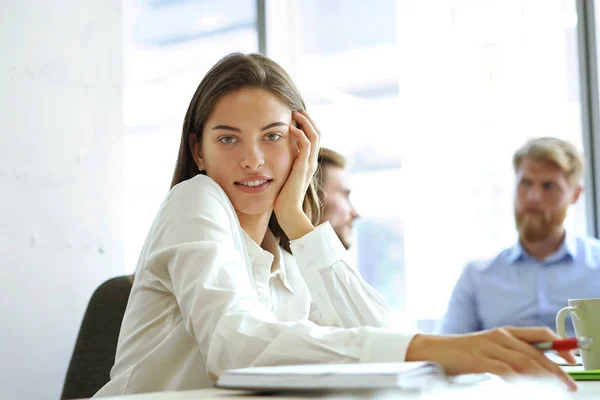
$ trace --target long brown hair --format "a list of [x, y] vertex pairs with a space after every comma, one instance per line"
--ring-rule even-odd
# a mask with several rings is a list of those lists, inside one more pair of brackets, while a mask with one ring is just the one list
[[[177, 162], [171, 184], [172, 187], [201, 173], [193, 158], [188, 139], [189, 135], [196, 134], [200, 143], [205, 122], [218, 100], [227, 94], [237, 91], [243, 88], [261, 88], [269, 91], [279, 98], [291, 111], [305, 110], [305, 104], [299, 91], [290, 77], [281, 66], [267, 57], [260, 54], [249, 54], [233, 53], [224, 57], [211, 68], [200, 83], [192, 98], [184, 119], [182, 134]], [[320, 217], [320, 208], [315, 183], [315, 177], [313, 177], [303, 201], [303, 210], [313, 224], [318, 224]], [[280, 241], [280, 245], [290, 252], [289, 239], [278, 223], [274, 212], [269, 221], [269, 229]]]

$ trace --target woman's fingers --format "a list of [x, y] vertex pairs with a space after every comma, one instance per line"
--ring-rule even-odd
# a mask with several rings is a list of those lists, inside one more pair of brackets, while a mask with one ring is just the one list
[[554, 332], [547, 328], [543, 327], [524, 327], [522, 328], [510, 327], [501, 328], [508, 332], [513, 336], [521, 340], [529, 343], [533, 343], [543, 341], [548, 341], [560, 339]]
[[[553, 362], [546, 357], [542, 352], [531, 345], [537, 342], [558, 340], [561, 338], [549, 329], [536, 327], [537, 328], [506, 328], [510, 335], [518, 340], [519, 344], [523, 347], [523, 351], [527, 351], [528, 354], [530, 354], [543, 365], [548, 367], [552, 366], [555, 370], [560, 368]], [[565, 360], [572, 363], [576, 363], [576, 360], [572, 353], [568, 351], [558, 352]]]
[[310, 159], [312, 149], [312, 145], [304, 131], [290, 124], [290, 130], [297, 139], [298, 146], [299, 148], [299, 152], [297, 156], [296, 161], [295, 168], [301, 165], [304, 163], [308, 163]]
[[524, 373], [537, 375], [542, 373], [555, 375], [571, 389], [576, 389], [576, 383], [558, 365], [550, 360], [539, 350], [534, 347], [532, 343], [543, 341], [556, 339], [555, 335], [547, 329], [541, 328], [507, 328], [505, 329], [498, 329], [491, 333], [495, 335], [497, 342], [506, 348], [504, 354], [496, 355], [504, 358], [520, 372]]
[[557, 352], [560, 357], [564, 359], [567, 363], [572, 364], [576, 364], [577, 362], [577, 358], [576, 360], [575, 356], [572, 351], [561, 351]]
[[302, 115], [307, 118], [316, 132], [320, 135], [320, 132], [316, 125], [306, 110], [299, 110], [298, 112]]
[[[556, 340], [561, 338], [548, 328], [539, 327], [523, 328], [516, 328], [508, 327], [507, 330], [515, 337], [519, 339], [528, 343], [533, 343], [545, 341], [551, 341]], [[558, 354], [566, 361], [570, 363], [574, 363], [577, 361], [571, 351], [562, 351]]]
[[507, 346], [497, 346], [497, 349], [490, 349], [490, 356], [495, 359], [506, 364], [513, 370], [519, 373], [530, 375], [546, 375], [550, 372], [541, 365], [536, 360], [525, 354], [516, 350], [514, 350]]
[[312, 168], [316, 171], [320, 139], [320, 135], [314, 124], [308, 115], [307, 111], [298, 111], [293, 113], [294, 119], [298, 122], [302, 129], [302, 130], [310, 142], [311, 144], [311, 151], [309, 157], [310, 163]]
[[516, 371], [507, 364], [503, 362], [497, 360], [491, 359], [486, 359], [481, 365], [481, 371], [477, 371], [477, 373], [481, 373], [485, 372], [497, 375], [503, 378], [508, 379], [516, 379], [519, 375]]
[[[506, 369], [503, 374], [505, 376], [513, 375], [518, 373], [530, 375], [546, 375], [549, 373], [539, 363], [528, 355], [521, 352], [511, 347], [511, 340], [518, 340], [506, 333], [500, 332], [491, 331], [489, 336], [491, 341], [486, 344], [482, 354], [485, 358], [485, 364], [488, 364], [488, 361], [493, 360], [504, 365], [503, 369]], [[500, 367], [492, 363], [493, 367], [497, 369]], [[498, 373], [494, 371], [486, 371], [489, 372]]]

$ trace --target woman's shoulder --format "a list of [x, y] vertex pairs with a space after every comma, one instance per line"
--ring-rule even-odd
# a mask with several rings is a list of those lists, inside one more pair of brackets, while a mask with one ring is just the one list
[[194, 177], [175, 185], [166, 196], [165, 203], [173, 202], [180, 203], [190, 203], [191, 206], [196, 205], [216, 202], [228, 207], [232, 207], [231, 202], [222, 188], [212, 179], [205, 175], [199, 174]]
[[190, 196], [197, 197], [197, 196], [204, 197], [214, 197], [220, 200], [229, 200], [223, 189], [211, 178], [205, 175], [199, 174], [194, 177], [179, 183], [170, 190], [167, 198], [172, 197], [186, 197]]
[[168, 193], [160, 208], [159, 214], [166, 215], [188, 215], [211, 214], [215, 216], [220, 215], [235, 219], [237, 218], [232, 204], [223, 189], [212, 179], [204, 175], [200, 174], [194, 177], [175, 185]]

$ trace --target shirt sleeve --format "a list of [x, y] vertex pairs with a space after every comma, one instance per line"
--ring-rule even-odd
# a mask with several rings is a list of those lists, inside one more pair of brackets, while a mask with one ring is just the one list
[[268, 305], [259, 300], [254, 286], [241, 235], [241, 228], [231, 204], [220, 187], [207, 177], [199, 177], [173, 188], [162, 207], [153, 226], [145, 267], [148, 271], [149, 281], [154, 288], [172, 293], [176, 298], [186, 330], [194, 338], [205, 361], [210, 379], [216, 379], [224, 369], [263, 365], [392, 361], [404, 361], [407, 346], [413, 335], [382, 327], [358, 326], [347, 328], [320, 326], [308, 320], [285, 322], [277, 320]]
[[467, 265], [458, 280], [452, 292], [447, 311], [442, 321], [440, 329], [440, 333], [445, 334], [459, 334], [473, 332], [480, 330], [481, 326], [476, 303], [476, 295], [475, 291], [476, 287], [474, 274], [477, 272], [472, 265]]
[[351, 267], [348, 261], [348, 254], [338, 238], [329, 222], [324, 222], [313, 231], [301, 238], [290, 242], [291, 249], [300, 269], [302, 275], [311, 293], [312, 300], [317, 309], [318, 320], [314, 321], [321, 325], [350, 328], [360, 326], [384, 327], [389, 325], [389, 319], [390, 308], [382, 295], [369, 285], [362, 277], [355, 268]]

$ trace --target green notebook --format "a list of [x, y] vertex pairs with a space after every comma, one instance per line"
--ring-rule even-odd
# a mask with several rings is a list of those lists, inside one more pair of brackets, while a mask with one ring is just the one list
[[600, 381], [600, 369], [590, 370], [583, 370], [583, 366], [566, 366], [561, 368], [570, 375], [574, 380], [579, 381]]

